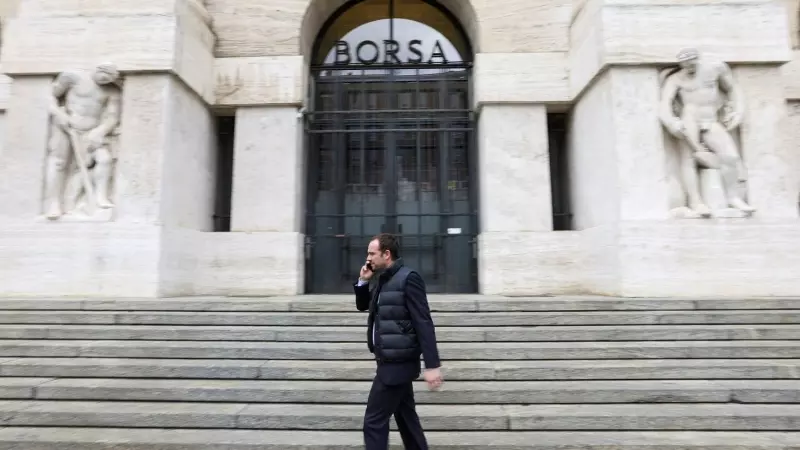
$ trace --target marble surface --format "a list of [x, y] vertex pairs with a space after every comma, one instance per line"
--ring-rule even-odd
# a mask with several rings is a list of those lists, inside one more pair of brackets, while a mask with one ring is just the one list
[[798, 151], [798, 142], [784, 139], [790, 133], [786, 100], [782, 83], [783, 77], [779, 67], [766, 65], [751, 67], [736, 67], [733, 72], [745, 95], [747, 113], [741, 128], [741, 151], [747, 168], [748, 188], [748, 200], [757, 210], [756, 215], [761, 218], [777, 219], [798, 217], [797, 203], [800, 192], [800, 151]]
[[12, 80], [11, 78], [2, 74], [2, 67], [0, 67], [0, 111], [3, 111], [7, 109], [9, 100], [11, 94], [11, 90]]
[[305, 100], [307, 72], [302, 56], [243, 57], [219, 58], [215, 60], [214, 69], [214, 104], [222, 106], [233, 106], [266, 105], [275, 104], [280, 105], [303, 104]]
[[545, 107], [540, 105], [486, 105], [481, 110], [479, 124], [479, 142], [480, 160], [479, 175], [481, 182], [480, 202], [482, 206], [481, 229], [486, 232], [507, 231], [552, 231], [552, 210], [546, 114]]
[[724, 1], [710, 0], [696, 1], [672, 0], [590, 0], [577, 14], [570, 29], [571, 49], [570, 73], [573, 95], [578, 95], [605, 66], [612, 64], [671, 63], [679, 49], [687, 47], [697, 47], [730, 63], [772, 62], [781, 63], [791, 60], [790, 31], [785, 7], [781, 3], [758, 0]]
[[33, 0], [22, 4], [17, 16], [6, 22], [1, 63], [6, 74], [17, 75], [52, 74], [68, 68], [89, 68], [102, 61], [114, 60], [122, 72], [165, 71], [176, 73], [201, 96], [210, 100], [213, 93], [213, 51], [216, 38], [209, 27], [210, 19], [195, 0], [159, 0], [110, 2], [102, 0], [71, 0], [63, 2], [48, 0]]
[[42, 214], [42, 192], [44, 180], [44, 164], [49, 122], [48, 105], [51, 88], [51, 80], [43, 77], [17, 79], [13, 84], [7, 110], [5, 114], [5, 134], [0, 155], [0, 172], [4, 181], [0, 186], [0, 222], [5, 219], [21, 219], [34, 220]]
[[231, 227], [232, 231], [245, 231], [296, 232], [300, 231], [304, 200], [302, 195], [304, 191], [302, 132], [302, 121], [295, 106], [281, 107], [264, 107], [240, 108], [237, 112], [234, 157]]
[[486, 103], [541, 103], [568, 102], [570, 98], [568, 56], [566, 52], [542, 52], [538, 53], [480, 53], [476, 55], [474, 73], [474, 104], [479, 105]]

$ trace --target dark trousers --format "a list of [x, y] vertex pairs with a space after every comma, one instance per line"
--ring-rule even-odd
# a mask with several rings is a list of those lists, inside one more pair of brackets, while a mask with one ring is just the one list
[[390, 419], [394, 415], [406, 450], [429, 450], [415, 407], [414, 395], [412, 382], [395, 385], [387, 385], [376, 375], [370, 392], [364, 419], [363, 433], [366, 450], [388, 450]]

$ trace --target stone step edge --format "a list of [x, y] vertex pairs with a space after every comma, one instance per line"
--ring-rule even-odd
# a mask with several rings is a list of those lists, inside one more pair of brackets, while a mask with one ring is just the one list
[[[425, 427], [430, 430], [449, 431], [458, 430], [471, 431], [676, 431], [689, 430], [712, 431], [800, 431], [800, 405], [675, 404], [635, 405], [596, 404], [591, 405], [419, 405], [417, 410]], [[4, 426], [90, 427], [160, 428], [232, 429], [361, 430], [364, 405], [267, 404], [242, 403], [164, 402], [0, 401], [0, 417]]]
[[[0, 359], [0, 377], [21, 377], [153, 379], [268, 380], [347, 380], [358, 381], [371, 380], [375, 372], [375, 362], [363, 360], [341, 360], [337, 361], [301, 360], [199, 359], [95, 358], [61, 358], [20, 357]], [[611, 359], [607, 360], [569, 360], [445, 361], [444, 372], [450, 381], [516, 381], [596, 380], [725, 379], [800, 379], [800, 359], [656, 359], [630, 360]]]
[[[629, 342], [637, 341], [656, 342], [711, 340], [716, 341], [761, 341], [774, 340], [789, 341], [800, 340], [800, 324], [757, 324], [751, 325], [729, 324], [715, 325], [603, 325], [521, 326], [469, 327], [437, 326], [437, 336], [440, 342], [474, 343], [493, 342]], [[364, 342], [364, 326], [341, 327], [333, 326], [275, 326], [271, 325], [255, 326], [217, 325], [203, 326], [181, 325], [85, 325], [0, 324], [0, 340], [37, 340], [154, 341], [233, 342], [311, 342], [334, 343]]]
[[[563, 311], [632, 310], [719, 310], [800, 309], [800, 298], [781, 297], [725, 299], [703, 298], [640, 298], [577, 296], [539, 297], [506, 297], [473, 295], [443, 296], [429, 295], [429, 303], [434, 311], [448, 311], [471, 312], [508, 310], [525, 311], [559, 310]], [[153, 299], [131, 298], [104, 299], [72, 298], [0, 298], [0, 310], [16, 311], [33, 310], [113, 311], [126, 310], [149, 311], [257, 311], [327, 311], [348, 310], [352, 308], [353, 298], [349, 295], [334, 296], [304, 296], [249, 298], [211, 297], [186, 297]]]
[[[663, 380], [657, 381], [613, 380], [609, 381], [538, 381], [449, 382], [438, 392], [428, 392], [423, 382], [415, 382], [417, 404], [589, 404], [693, 403], [800, 404], [800, 384], [793, 380], [763, 380], [757, 381], [729, 380], [707, 381]], [[230, 403], [252, 402], [259, 403], [362, 404], [366, 402], [371, 382], [365, 381], [309, 381], [175, 380], [155, 379], [147, 380], [68, 378], [9, 378], [0, 378], [0, 397], [8, 400], [135, 401], [196, 401]]]
[[[168, 448], [190, 448], [194, 450], [290, 450], [294, 448], [305, 450], [363, 450], [363, 433], [357, 432], [304, 431], [211, 430], [124, 429], [120, 428], [93, 429], [89, 428], [7, 427], [0, 429], [0, 448], [24, 449], [29, 445], [38, 450], [53, 449], [107, 450], [112, 447], [116, 449], [161, 450]], [[773, 450], [793, 448], [800, 444], [800, 433], [740, 432], [460, 432], [426, 432], [432, 450], [481, 450], [495, 447], [505, 450], [561, 450], [570, 449], [597, 450], [664, 450], [672, 448], [706, 450]], [[392, 433], [390, 438], [391, 450], [403, 448], [398, 433]]]

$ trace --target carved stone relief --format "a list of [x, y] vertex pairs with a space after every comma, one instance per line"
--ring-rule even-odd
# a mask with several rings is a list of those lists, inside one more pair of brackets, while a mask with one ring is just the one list
[[121, 115], [121, 76], [114, 64], [106, 63], [98, 66], [91, 72], [69, 71], [59, 74], [53, 82], [50, 109], [50, 132], [47, 147], [44, 194], [44, 215], [49, 220], [107, 221], [113, 218], [114, 205], [111, 200], [112, 196], [117, 145]]
[[684, 49], [678, 55], [678, 66], [668, 68], [661, 72], [661, 99], [659, 118], [673, 139], [674, 163], [671, 175], [676, 188], [671, 211], [674, 218], [730, 218], [749, 217], [755, 210], [746, 201], [746, 170], [734, 134], [741, 123], [744, 115], [744, 104], [741, 91], [733, 78], [732, 72], [726, 63], [707, 59], [695, 49]]

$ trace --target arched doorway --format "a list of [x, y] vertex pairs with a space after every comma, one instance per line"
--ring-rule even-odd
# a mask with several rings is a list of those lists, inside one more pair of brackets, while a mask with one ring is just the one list
[[432, 0], [359, 0], [346, 3], [324, 25], [312, 48], [306, 129], [307, 137], [306, 291], [313, 293], [352, 293], [352, 285], [365, 258], [368, 238], [383, 231], [401, 235], [401, 257], [424, 276], [429, 292], [452, 293], [477, 292], [477, 174], [471, 94], [472, 51], [468, 38], [451, 13]]

